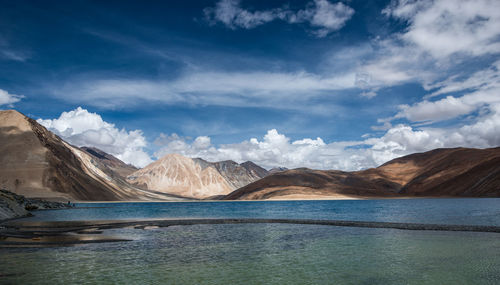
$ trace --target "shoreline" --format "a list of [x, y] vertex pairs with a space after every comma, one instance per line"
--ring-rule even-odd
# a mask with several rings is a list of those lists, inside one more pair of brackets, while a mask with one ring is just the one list
[[139, 200], [109, 201], [84, 201], [72, 200], [71, 203], [86, 204], [109, 203], [182, 203], [225, 202], [272, 202], [295, 201], [343, 201], [378, 200], [402, 200], [425, 199], [500, 199], [500, 197], [458, 197], [454, 196], [444, 197], [433, 197], [431, 196], [413, 197], [357, 197], [335, 198], [313, 199], [271, 199], [249, 200], [201, 200], [179, 201], [173, 201], [153, 200], [149, 201]]
[[363, 221], [295, 219], [236, 218], [206, 219], [194, 219], [190, 218], [184, 219], [173, 218], [169, 219], [125, 220], [95, 220], [36, 222], [18, 220], [0, 223], [0, 247], [31, 247], [64, 246], [89, 243], [110, 242], [122, 242], [131, 240], [123, 237], [102, 235], [107, 229], [129, 228], [145, 230], [175, 226], [230, 224], [281, 224], [314, 225], [341, 227], [351, 227], [362, 228], [431, 231], [473, 232], [486, 233], [500, 233], [500, 226], [476, 225], [432, 224], [389, 222]]

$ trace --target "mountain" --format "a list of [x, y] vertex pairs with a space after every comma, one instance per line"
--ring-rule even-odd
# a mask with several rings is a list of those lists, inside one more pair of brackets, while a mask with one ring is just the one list
[[0, 111], [0, 173], [0, 187], [27, 197], [40, 197], [64, 200], [101, 200], [105, 201], [128, 200], [176, 200], [180, 198], [151, 191], [143, 190], [130, 185], [124, 180], [115, 175], [110, 175], [109, 168], [103, 168], [101, 163], [93, 156], [82, 150], [69, 144], [33, 120], [14, 110]]
[[143, 168], [133, 173], [126, 178], [128, 182], [147, 189], [152, 189], [162, 192], [196, 198], [205, 198], [216, 195], [224, 195], [230, 193], [232, 188], [215, 168], [209, 166], [205, 167], [191, 159], [177, 154], [168, 154]]
[[239, 164], [231, 160], [212, 163], [199, 158], [188, 158], [178, 154], [168, 154], [147, 166], [131, 174], [127, 178], [128, 182], [144, 188], [162, 192], [200, 199], [215, 198], [219, 196], [228, 194], [235, 189], [239, 188], [259, 179], [267, 174], [266, 170], [250, 162]]
[[243, 167], [248, 171], [254, 176], [259, 178], [259, 179], [269, 175], [269, 171], [250, 161], [247, 161], [241, 164], [239, 164]]
[[267, 170], [249, 161], [239, 164], [231, 160], [222, 161], [218, 162], [208, 162], [200, 158], [195, 158], [194, 161], [204, 168], [207, 167], [214, 167], [223, 177], [233, 190], [242, 187], [263, 177], [267, 175]]
[[284, 171], [289, 170], [288, 168], [284, 167], [273, 167], [273, 168], [269, 170], [269, 174], [271, 174]]
[[353, 172], [313, 170], [303, 168], [274, 173], [264, 178], [239, 189], [226, 196], [225, 200], [244, 199], [248, 200], [263, 199], [311, 199], [334, 198], [367, 197], [438, 197], [500, 197], [500, 148], [480, 149], [454, 148], [450, 149], [438, 149], [422, 153], [413, 154], [392, 160], [376, 168]]
[[110, 175], [117, 175], [122, 178], [124, 178], [134, 172], [138, 170], [137, 168], [132, 165], [125, 163], [112, 155], [93, 147], [81, 147], [80, 149], [84, 151], [91, 156], [92, 156], [95, 161], [100, 164], [102, 169], [107, 169], [107, 173]]

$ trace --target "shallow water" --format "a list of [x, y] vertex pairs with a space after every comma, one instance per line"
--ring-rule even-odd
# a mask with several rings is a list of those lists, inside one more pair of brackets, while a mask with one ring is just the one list
[[[208, 225], [174, 226], [149, 230], [131, 229], [106, 230], [105, 234], [129, 238], [134, 241], [47, 248], [18, 248], [0, 249], [0, 283], [70, 284], [74, 283], [99, 284], [500, 284], [500, 233], [477, 233], [355, 228], [309, 225], [277, 224], [233, 224], [229, 225]], [[424, 199], [418, 200], [255, 202], [95, 204], [78, 205], [98, 208], [46, 211], [37, 212], [33, 220], [58, 220], [190, 217], [246, 217], [338, 219], [409, 222], [500, 225], [499, 199]]]

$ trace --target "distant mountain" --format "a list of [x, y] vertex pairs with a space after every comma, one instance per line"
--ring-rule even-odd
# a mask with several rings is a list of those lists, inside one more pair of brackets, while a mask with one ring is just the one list
[[209, 166], [203, 167], [200, 163], [196, 163], [193, 159], [176, 154], [168, 154], [163, 157], [141, 169], [131, 174], [127, 178], [128, 182], [143, 188], [150, 189], [166, 193], [196, 198], [206, 198], [211, 196], [228, 194], [232, 189], [228, 183], [215, 168]]
[[84, 151], [91, 156], [98, 163], [102, 164], [101, 168], [105, 169], [109, 169], [108, 174], [112, 175], [118, 175], [119, 177], [124, 178], [134, 172], [138, 170], [134, 165], [127, 164], [115, 157], [103, 151], [93, 147], [81, 147], [80, 149]]
[[214, 167], [224, 178], [233, 190], [245, 186], [250, 183], [255, 181], [267, 175], [267, 171], [254, 163], [249, 161], [239, 164], [231, 160], [222, 161], [218, 162], [208, 162], [200, 158], [195, 158], [194, 161], [204, 167]]
[[243, 167], [248, 171], [254, 176], [257, 177], [262, 178], [268, 175], [269, 175], [269, 171], [252, 162], [253, 161], [247, 161], [241, 164], [239, 164]]
[[168, 154], [147, 166], [131, 174], [127, 177], [127, 181], [135, 185], [156, 191], [201, 199], [212, 198], [216, 198], [229, 193], [235, 189], [242, 187], [267, 175], [267, 171], [251, 162], [239, 164], [231, 160], [212, 163], [199, 158], [188, 158], [178, 154]]
[[268, 171], [269, 174], [273, 174], [275, 173], [284, 171], [289, 170], [288, 168], [284, 167], [274, 167]]
[[233, 192], [224, 198], [228, 200], [237, 199], [312, 199], [335, 198], [364, 197], [413, 197], [417, 196], [442, 197], [500, 197], [500, 148], [480, 149], [454, 148], [452, 149], [438, 149], [423, 153], [414, 154], [392, 160], [376, 168], [353, 172], [313, 170], [303, 168], [274, 173], [262, 179], [252, 183]]
[[67, 200], [101, 200], [105, 201], [116, 200], [180, 200], [173, 196], [140, 189], [130, 185], [118, 175], [114, 175], [99, 160], [108, 155], [101, 154], [99, 159], [85, 151], [71, 145], [46, 129], [35, 121], [14, 110], [0, 111], [0, 187], [27, 197], [40, 197]]

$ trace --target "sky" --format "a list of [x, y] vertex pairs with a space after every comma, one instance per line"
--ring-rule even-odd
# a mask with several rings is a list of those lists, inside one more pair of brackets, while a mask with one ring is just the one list
[[400, 156], [445, 147], [468, 147], [483, 148], [500, 146], [500, 0], [387, 1], [335, 1], [331, 0], [287, 1], [214, 0], [196, 1], [0, 1], [0, 109], [15, 109], [33, 118], [64, 139], [77, 146], [94, 146], [138, 167], [142, 167], [168, 153], [178, 153], [211, 161], [232, 160], [239, 162], [250, 160], [268, 169], [274, 167], [356, 170], [374, 167]]

